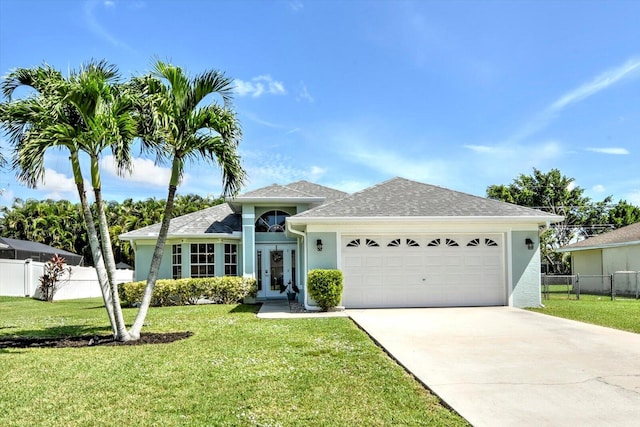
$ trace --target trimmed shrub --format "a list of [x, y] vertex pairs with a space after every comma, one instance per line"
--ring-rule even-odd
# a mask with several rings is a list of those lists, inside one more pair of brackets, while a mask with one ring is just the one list
[[[257, 295], [257, 285], [254, 279], [231, 276], [223, 277], [196, 278], [170, 279], [162, 279], [157, 281], [153, 292], [151, 306], [163, 306], [196, 304], [199, 299], [204, 298], [218, 304], [230, 304], [240, 302], [244, 297]], [[131, 306], [141, 302], [147, 281], [139, 281], [118, 284], [122, 305]]]
[[323, 311], [327, 311], [331, 308], [338, 306], [342, 298], [343, 286], [343, 276], [342, 271], [333, 269], [317, 269], [308, 271], [308, 277], [307, 284], [310, 296], [316, 301]]

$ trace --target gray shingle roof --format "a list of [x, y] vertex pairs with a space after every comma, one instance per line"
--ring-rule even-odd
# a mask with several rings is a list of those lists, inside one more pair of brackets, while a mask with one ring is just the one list
[[[222, 233], [227, 234], [241, 231], [241, 215], [233, 212], [231, 208], [226, 202], [212, 207], [171, 219], [168, 235], [173, 236], [203, 234]], [[122, 234], [120, 238], [124, 239], [146, 237], [154, 237], [158, 235], [161, 223], [157, 223], [143, 228]]]
[[348, 193], [328, 187], [321, 185], [302, 180], [289, 184], [285, 187], [300, 191], [310, 195], [324, 197], [325, 199], [325, 204], [330, 203], [348, 196]]
[[616, 245], [628, 243], [635, 243], [640, 244], [640, 223], [635, 223], [609, 232], [594, 236], [579, 242], [565, 246], [561, 250], [562, 252], [574, 250], [582, 250], [601, 247], [611, 245]]
[[10, 238], [0, 237], [0, 250], [14, 250], [26, 253], [31, 253], [50, 254], [52, 257], [55, 253], [67, 259], [68, 264], [77, 265], [82, 262], [83, 256], [72, 252], [56, 248], [42, 243]]
[[397, 177], [348, 196], [340, 200], [297, 214], [296, 218], [322, 218], [387, 217], [537, 217], [541, 219], [552, 215], [541, 211], [459, 192], [440, 187], [413, 181]]
[[314, 196], [287, 186], [276, 184], [272, 184], [272, 185], [254, 190], [240, 195], [236, 197], [236, 200], [262, 198], [279, 198], [302, 197], [309, 197]]

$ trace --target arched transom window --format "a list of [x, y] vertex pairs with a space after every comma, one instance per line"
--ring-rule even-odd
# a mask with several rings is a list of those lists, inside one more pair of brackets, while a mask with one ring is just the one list
[[256, 222], [255, 227], [255, 232], [285, 232], [285, 219], [290, 216], [288, 213], [281, 211], [277, 210], [273, 210], [265, 213], [260, 216]]

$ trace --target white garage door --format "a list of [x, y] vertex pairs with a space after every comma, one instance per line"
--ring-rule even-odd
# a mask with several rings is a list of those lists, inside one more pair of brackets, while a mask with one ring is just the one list
[[506, 305], [504, 246], [502, 234], [482, 234], [458, 235], [447, 235], [420, 236], [410, 235], [387, 236], [365, 235], [342, 237], [342, 269], [344, 276], [343, 304], [348, 308], [387, 307], [487, 306], [492, 305]]

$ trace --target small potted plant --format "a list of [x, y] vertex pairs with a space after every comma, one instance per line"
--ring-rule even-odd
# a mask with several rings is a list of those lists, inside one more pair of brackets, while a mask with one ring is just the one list
[[288, 282], [287, 291], [287, 296], [289, 301], [295, 301], [300, 290], [296, 284], [290, 281]]

